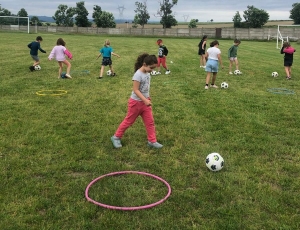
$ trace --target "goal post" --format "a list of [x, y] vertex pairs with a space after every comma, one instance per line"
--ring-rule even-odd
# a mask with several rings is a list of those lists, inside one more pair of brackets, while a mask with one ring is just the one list
[[30, 22], [29, 17], [10, 16], [0, 16], [0, 25], [8, 25], [12, 28], [11, 29], [15, 27], [18, 27], [18, 31], [20, 26], [20, 20], [18, 19], [27, 19], [26, 26], [27, 24], [27, 32], [30, 33]]
[[[288, 42], [289, 40], [290, 38], [291, 40], [292, 36], [283, 36], [280, 30], [280, 27], [300, 27], [300, 25], [278, 25], [277, 34], [277, 44], [276, 48], [279, 49], [281, 49], [282, 46], [284, 42]], [[280, 44], [281, 46], [279, 46]]]

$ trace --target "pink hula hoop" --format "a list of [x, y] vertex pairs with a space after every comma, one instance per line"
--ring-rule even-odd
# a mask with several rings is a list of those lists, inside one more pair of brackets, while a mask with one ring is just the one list
[[[95, 179], [86, 187], [85, 194], [86, 199], [91, 202], [97, 205], [108, 209], [121, 210], [125, 211], [138, 210], [151, 208], [160, 204], [163, 202], [170, 196], [171, 192], [171, 188], [167, 181], [155, 175], [149, 173], [136, 171], [120, 171], [118, 172], [114, 172], [103, 175]], [[168, 192], [166, 196], [162, 199], [154, 203], [142, 206], [130, 207], [125, 207], [113, 206], [101, 203], [94, 200], [90, 198], [88, 194], [89, 192], [90, 187], [96, 182], [101, 179], [105, 177], [117, 175], [121, 175], [122, 174], [138, 174], [148, 176], [156, 179], [164, 183], [168, 189]]]

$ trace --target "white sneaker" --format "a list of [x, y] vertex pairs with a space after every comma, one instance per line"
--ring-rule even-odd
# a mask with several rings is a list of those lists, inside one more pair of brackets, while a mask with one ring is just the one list
[[156, 75], [160, 74], [162, 73], [158, 71], [157, 70]]
[[200, 65], [200, 68], [202, 68], [204, 67]]
[[207, 90], [209, 88], [206, 84], [205, 89]]
[[228, 73], [232, 75], [234, 73], [230, 72]]
[[152, 142], [148, 141], [148, 146], [151, 147], [158, 149], [162, 148], [163, 146], [163, 145], [157, 142]]
[[71, 79], [72, 78], [69, 74], [65, 74], [65, 77]]
[[205, 66], [201, 66], [205, 69], [207, 67]]
[[166, 74], [170, 74], [172, 72], [169, 70], [164, 73]]
[[210, 85], [210, 87], [214, 88], [218, 88], [218, 85], [217, 87], [214, 83], [214, 85]]

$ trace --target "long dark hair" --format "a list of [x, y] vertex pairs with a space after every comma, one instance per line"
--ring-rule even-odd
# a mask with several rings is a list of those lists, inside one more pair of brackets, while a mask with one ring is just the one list
[[66, 45], [65, 41], [61, 38], [60, 37], [57, 41], [57, 45], [60, 45], [65, 46]]
[[144, 54], [140, 54], [137, 59], [134, 66], [134, 70], [136, 71], [143, 66], [144, 62], [146, 65], [150, 65], [157, 64], [157, 57], [154, 55], [150, 55], [147, 53], [142, 53]]

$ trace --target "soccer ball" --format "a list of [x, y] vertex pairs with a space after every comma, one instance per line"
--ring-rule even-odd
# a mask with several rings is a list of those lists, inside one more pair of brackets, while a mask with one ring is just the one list
[[224, 166], [224, 160], [222, 156], [218, 153], [210, 153], [206, 158], [206, 166], [212, 171], [217, 171], [221, 170]]
[[236, 75], [240, 75], [241, 73], [241, 71], [239, 70], [235, 70], [234, 73]]
[[107, 73], [108, 76], [112, 75], [111, 74], [111, 70], [108, 70]]
[[33, 69], [37, 70], [41, 70], [41, 66], [39, 65], [37, 65], [33, 67], [35, 68]]
[[276, 72], [272, 72], [272, 77], [278, 77], [278, 73]]
[[221, 88], [223, 89], [227, 89], [229, 87], [228, 84], [229, 83], [223, 82], [221, 84]]
[[152, 70], [151, 75], [154, 75], [152, 76], [156, 75], [156, 71], [154, 70]]

